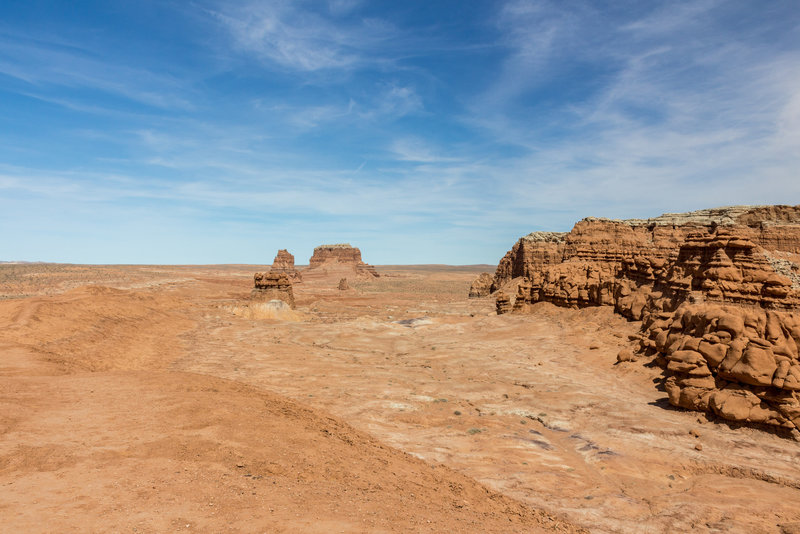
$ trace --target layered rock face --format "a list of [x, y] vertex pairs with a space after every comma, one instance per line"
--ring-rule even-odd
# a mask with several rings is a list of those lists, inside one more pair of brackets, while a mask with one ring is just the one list
[[[800, 336], [800, 266], [796, 263], [800, 234], [800, 206], [728, 207], [685, 214], [671, 214], [648, 220], [611, 221], [585, 218], [569, 233], [550, 241], [522, 238], [500, 263], [493, 284], [498, 287], [508, 275], [525, 277], [519, 285], [513, 311], [526, 311], [534, 302], [547, 301], [563, 306], [578, 307], [608, 305], [629, 319], [643, 321], [639, 353], [655, 358], [665, 370], [665, 385], [672, 405], [711, 412], [729, 420], [800, 429], [800, 361], [798, 355]], [[508, 306], [506, 296], [499, 305]]]
[[508, 296], [502, 291], [498, 291], [496, 297], [496, 311], [497, 315], [501, 315], [512, 311], [512, 305], [510, 300]]
[[500, 261], [491, 286], [491, 292], [496, 291], [513, 278], [529, 275], [540, 270], [543, 266], [560, 263], [564, 258], [564, 239], [567, 234], [562, 232], [534, 232], [521, 238], [514, 246]]
[[470, 298], [475, 298], [488, 296], [490, 294], [493, 281], [492, 275], [488, 273], [481, 273], [472, 283], [470, 288], [469, 295]]
[[800, 256], [800, 206], [737, 206], [703, 210], [679, 214], [666, 214], [650, 219], [611, 220], [590, 217], [578, 222], [569, 233], [535, 232], [521, 238], [500, 261], [494, 277], [492, 291], [496, 290], [515, 277], [529, 276], [542, 270], [543, 266], [583, 260], [595, 263], [608, 263], [612, 267], [624, 260], [643, 256], [666, 259], [677, 250], [689, 234], [708, 231], [717, 227], [734, 227], [744, 237], [768, 251], [778, 251]]
[[251, 293], [251, 299], [257, 301], [281, 300], [294, 309], [295, 305], [292, 284], [287, 274], [269, 272], [271, 273], [256, 273], [254, 276], [254, 288]]
[[282, 273], [287, 275], [289, 279], [296, 283], [302, 280], [302, 277], [295, 267], [295, 257], [285, 249], [280, 249], [275, 257], [269, 273]]
[[363, 262], [361, 256], [361, 250], [348, 244], [334, 244], [332, 245], [323, 245], [315, 248], [312, 256], [309, 261], [309, 270], [306, 272], [317, 271], [340, 271], [342, 267], [346, 267], [350, 270], [354, 271], [356, 276], [371, 278], [379, 276], [374, 267]]

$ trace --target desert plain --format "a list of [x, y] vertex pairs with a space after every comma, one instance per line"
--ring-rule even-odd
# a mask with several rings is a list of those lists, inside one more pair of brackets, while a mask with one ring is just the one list
[[471, 281], [490, 266], [377, 266], [380, 278], [352, 280], [344, 291], [331, 280], [306, 280], [294, 286], [295, 310], [279, 314], [260, 311], [249, 302], [254, 273], [269, 266], [88, 266], [45, 264], [3, 264], [0, 271], [0, 513], [5, 532], [800, 532], [800, 446], [790, 438], [669, 406], [660, 368], [646, 361], [617, 362], [617, 355], [639, 328], [608, 308], [565, 309], [541, 301], [528, 314], [496, 315], [494, 298], [467, 298]]

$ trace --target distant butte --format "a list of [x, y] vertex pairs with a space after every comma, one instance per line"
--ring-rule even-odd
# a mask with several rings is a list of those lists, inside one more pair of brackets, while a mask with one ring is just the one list
[[315, 248], [312, 256], [309, 261], [309, 268], [303, 273], [304, 277], [326, 278], [331, 277], [337, 280], [345, 277], [370, 279], [380, 277], [373, 266], [362, 261], [361, 253], [359, 249], [348, 244], [332, 244], [330, 245], [322, 245]]

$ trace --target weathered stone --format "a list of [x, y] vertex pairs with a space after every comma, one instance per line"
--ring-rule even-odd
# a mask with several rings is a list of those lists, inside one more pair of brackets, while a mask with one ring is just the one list
[[280, 300], [284, 302], [292, 308], [295, 308], [295, 302], [291, 282], [286, 273], [256, 273], [254, 276], [254, 288], [251, 293], [251, 299], [258, 301]]
[[498, 315], [509, 313], [512, 309], [512, 305], [510, 300], [508, 296], [502, 291], [498, 291], [496, 295], [496, 311]]
[[[715, 411], [732, 420], [792, 426], [800, 416], [781, 416], [781, 406], [800, 405], [800, 360], [800, 316], [793, 311], [800, 308], [800, 265], [789, 260], [800, 254], [800, 206], [744, 206], [662, 216], [653, 219], [619, 221], [585, 218], [566, 234], [533, 234], [520, 239], [498, 265], [492, 287], [496, 289], [514, 277], [525, 277], [518, 287], [514, 311], [534, 309], [530, 305], [543, 300], [565, 307], [612, 306], [616, 312], [632, 320], [643, 320], [639, 351], [650, 355], [671, 374], [666, 384], [671, 403], [684, 408]], [[765, 388], [781, 394], [780, 398], [763, 394]], [[621, 351], [617, 361], [627, 361], [629, 356]], [[501, 298], [497, 308], [506, 306]]]
[[481, 273], [472, 283], [469, 292], [469, 297], [471, 298], [484, 297], [489, 295], [491, 291], [493, 279], [490, 273]]
[[302, 277], [295, 267], [295, 261], [294, 256], [285, 249], [280, 249], [273, 261], [270, 271], [270, 273], [282, 273], [287, 275], [292, 282], [296, 283], [301, 281]]
[[772, 379], [777, 367], [774, 357], [770, 349], [761, 347], [754, 344], [750, 343], [744, 351], [742, 356], [729, 370], [724, 373], [719, 373], [723, 378], [735, 380], [742, 383], [757, 386], [768, 386], [772, 384]]
[[350, 272], [349, 276], [355, 278], [365, 278], [369, 279], [379, 277], [379, 275], [373, 266], [362, 261], [360, 249], [347, 244], [334, 244], [332, 245], [322, 245], [315, 248], [312, 256], [309, 261], [309, 268], [302, 274], [307, 278], [326, 278]]

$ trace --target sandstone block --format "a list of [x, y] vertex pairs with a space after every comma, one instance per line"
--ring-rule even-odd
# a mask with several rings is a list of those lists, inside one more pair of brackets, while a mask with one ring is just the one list
[[251, 293], [251, 299], [257, 301], [281, 300], [294, 309], [295, 303], [291, 282], [286, 273], [273, 273], [256, 273], [254, 276], [254, 288]]
[[705, 359], [709, 366], [713, 368], [717, 367], [724, 359], [727, 353], [728, 347], [727, 345], [720, 343], [712, 343], [705, 340], [701, 340], [698, 345], [698, 350]]
[[491, 292], [493, 280], [492, 276], [488, 273], [481, 273], [472, 283], [470, 287], [469, 294], [469, 298], [475, 298], [488, 296]]

